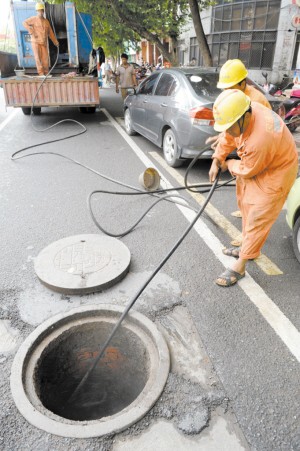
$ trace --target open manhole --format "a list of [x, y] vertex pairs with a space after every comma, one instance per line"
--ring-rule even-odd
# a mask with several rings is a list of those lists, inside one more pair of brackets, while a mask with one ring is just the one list
[[35, 270], [38, 277], [48, 288], [66, 294], [85, 294], [102, 290], [107, 288], [113, 285], [122, 279], [128, 272], [130, 263], [130, 251], [123, 243], [115, 238], [92, 234], [85, 234], [67, 237], [52, 243], [41, 251], [35, 261]]
[[164, 339], [154, 324], [143, 315], [136, 312], [128, 314], [89, 378], [75, 396], [71, 397], [74, 390], [99, 354], [99, 350], [123, 311], [121, 307], [110, 305], [79, 307], [67, 313], [55, 316], [38, 327], [24, 342], [19, 349], [13, 362], [11, 376], [11, 387], [13, 398], [21, 414], [33, 425], [50, 433], [67, 437], [83, 438], [100, 436], [125, 429], [143, 417], [151, 408], [162, 392], [168, 376], [170, 363], [168, 349]]

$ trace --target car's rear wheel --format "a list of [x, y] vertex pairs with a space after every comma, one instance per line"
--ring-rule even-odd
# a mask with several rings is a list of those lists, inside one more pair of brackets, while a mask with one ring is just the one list
[[294, 225], [293, 230], [293, 244], [294, 252], [296, 257], [300, 264], [300, 216], [299, 216]]
[[168, 129], [165, 133], [163, 140], [163, 151], [164, 157], [169, 166], [174, 167], [178, 167], [182, 165], [183, 161], [178, 158], [178, 149], [177, 140], [174, 133], [171, 129]]
[[128, 108], [125, 111], [124, 115], [125, 129], [127, 133], [127, 134], [131, 136], [136, 134], [136, 132], [133, 128], [132, 125], [132, 121], [131, 114]]

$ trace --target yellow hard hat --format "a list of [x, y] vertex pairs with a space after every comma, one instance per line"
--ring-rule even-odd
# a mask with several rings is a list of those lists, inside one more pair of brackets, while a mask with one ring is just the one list
[[218, 88], [223, 89], [229, 88], [235, 85], [243, 80], [247, 77], [248, 73], [242, 61], [238, 59], [234, 59], [232, 60], [228, 60], [222, 67], [220, 71], [219, 77], [219, 81], [217, 85]]
[[36, 3], [35, 9], [38, 10], [45, 10], [45, 6], [44, 3]]
[[215, 121], [214, 128], [217, 131], [221, 132], [226, 130], [232, 126], [236, 121], [242, 117], [245, 112], [249, 109], [251, 103], [250, 98], [241, 91], [236, 89], [229, 89], [222, 92], [217, 98], [214, 104], [213, 109], [213, 113]]

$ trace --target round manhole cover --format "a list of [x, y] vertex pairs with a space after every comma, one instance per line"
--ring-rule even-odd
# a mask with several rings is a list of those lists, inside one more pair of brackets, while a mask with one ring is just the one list
[[68, 294], [84, 294], [101, 290], [113, 285], [124, 277], [129, 270], [130, 260], [130, 251], [123, 243], [114, 238], [90, 234], [66, 237], [51, 244], [42, 250], [35, 261], [35, 270], [38, 277], [46, 286], [56, 291]]
[[127, 428], [142, 418], [151, 408], [161, 395], [169, 373], [170, 358], [167, 345], [162, 335], [153, 323], [143, 315], [132, 311], [127, 316], [111, 341], [104, 354], [76, 396], [72, 397], [74, 391], [99, 354], [101, 347], [123, 312], [123, 307], [107, 304], [96, 306], [85, 306], [57, 315], [43, 323], [28, 336], [20, 347], [14, 359], [11, 372], [11, 388], [13, 398], [20, 412], [30, 423], [46, 432], [62, 436], [82, 438], [95, 437], [118, 432]]

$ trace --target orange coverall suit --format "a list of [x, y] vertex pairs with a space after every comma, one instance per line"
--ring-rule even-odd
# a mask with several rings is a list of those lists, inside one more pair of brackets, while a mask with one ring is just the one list
[[296, 178], [298, 169], [298, 155], [293, 137], [281, 118], [275, 113], [257, 102], [253, 102], [251, 119], [247, 129], [240, 137], [235, 138], [225, 132], [221, 137], [213, 157], [215, 157], [222, 163], [233, 150], [237, 147], [237, 153], [241, 160], [231, 160], [227, 161], [229, 171], [240, 179], [236, 187], [238, 206], [242, 213], [242, 244], [239, 256], [243, 259], [253, 259], [258, 257], [272, 226], [276, 220], [283, 206], [287, 196]]
[[247, 95], [251, 100], [259, 103], [265, 106], [270, 109], [272, 109], [270, 104], [263, 93], [262, 93], [257, 89], [254, 87], [250, 85], [246, 85], [246, 87], [244, 91], [243, 91], [245, 95]]
[[44, 75], [48, 74], [49, 70], [49, 58], [47, 44], [48, 46], [48, 36], [57, 47], [58, 42], [54, 34], [50, 25], [49, 21], [43, 17], [34, 16], [29, 18], [23, 22], [23, 25], [28, 31], [31, 36], [31, 42], [35, 60], [36, 61], [37, 71], [39, 75]]

